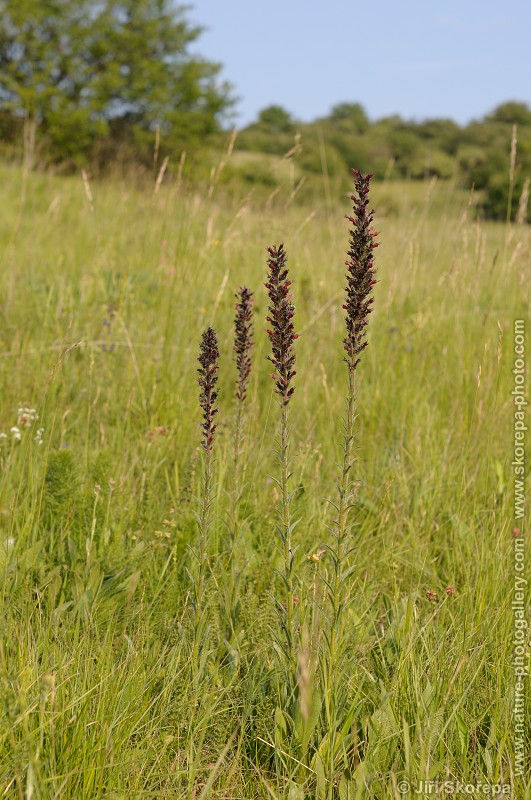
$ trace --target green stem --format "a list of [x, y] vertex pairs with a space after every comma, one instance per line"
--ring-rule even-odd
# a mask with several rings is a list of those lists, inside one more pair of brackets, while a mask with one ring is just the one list
[[347, 538], [349, 513], [351, 508], [350, 495], [352, 480], [350, 475], [353, 463], [354, 431], [356, 391], [356, 371], [354, 366], [348, 363], [348, 379], [343, 457], [340, 479], [338, 488], [339, 500], [337, 511], [336, 530], [336, 549], [334, 555], [334, 569], [331, 594], [332, 614], [330, 637], [328, 667], [329, 728], [330, 732], [329, 795], [331, 797], [334, 775], [334, 756], [337, 720], [337, 710], [335, 700], [336, 691], [337, 647], [341, 618], [342, 583], [341, 579], [345, 558], [345, 546]]
[[204, 591], [207, 563], [207, 537], [210, 520], [210, 511], [212, 488], [212, 449], [206, 449], [205, 456], [203, 481], [199, 527], [199, 566], [197, 586], [195, 601], [195, 630], [192, 663], [194, 669], [198, 655], [201, 635], [201, 619], [204, 603]]
[[286, 618], [285, 622], [288, 651], [290, 662], [294, 663], [293, 632], [293, 593], [292, 560], [290, 517], [290, 502], [288, 486], [289, 474], [289, 431], [288, 406], [284, 402], [281, 413], [280, 439], [281, 487], [282, 509], [282, 524], [284, 540], [284, 575], [287, 589], [286, 608]]
[[231, 500], [231, 549], [229, 557], [229, 564], [232, 562], [238, 533], [239, 523], [239, 516], [238, 511], [240, 488], [240, 459], [242, 439], [242, 425], [243, 403], [240, 399], [238, 402], [233, 445], [233, 466]]
[[353, 460], [353, 447], [356, 391], [355, 386], [355, 371], [349, 363], [348, 368], [348, 384], [346, 410], [345, 432], [343, 450], [343, 461], [338, 492], [339, 496], [338, 513], [336, 526], [336, 546], [333, 581], [332, 586], [332, 608], [333, 612], [330, 642], [330, 657], [335, 656], [335, 650], [339, 618], [341, 587], [341, 574], [343, 565], [345, 544], [350, 506], [349, 500], [351, 481], [350, 476]]

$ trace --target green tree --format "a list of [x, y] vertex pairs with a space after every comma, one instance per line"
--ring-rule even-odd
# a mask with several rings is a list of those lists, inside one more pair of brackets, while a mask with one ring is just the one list
[[290, 113], [281, 106], [277, 105], [271, 105], [260, 111], [258, 118], [258, 125], [274, 133], [284, 133], [291, 132], [294, 128], [294, 121]]
[[265, 153], [273, 155], [282, 155], [288, 152], [294, 145], [294, 137], [297, 131], [297, 127], [293, 118], [289, 112], [280, 105], [270, 105], [259, 112], [258, 119], [242, 131], [238, 138], [238, 149]]
[[[461, 133], [461, 139], [457, 154], [463, 184], [467, 186], [474, 185], [481, 193], [483, 211], [487, 216], [500, 219], [516, 216], [519, 200], [526, 180], [531, 174], [531, 111], [526, 104], [510, 101], [499, 106], [482, 120], [470, 123]], [[511, 152], [514, 144], [514, 163], [511, 164]]]
[[509, 101], [499, 105], [490, 115], [485, 118], [488, 120], [525, 126], [531, 126], [531, 111], [525, 103], [514, 101]]
[[352, 103], [344, 102], [334, 106], [331, 111], [329, 119], [334, 122], [347, 123], [346, 125], [358, 133], [362, 133], [366, 132], [370, 124], [368, 117], [362, 105], [358, 103]]
[[29, 154], [33, 154], [36, 129], [61, 109], [66, 113], [76, 111], [76, 84], [84, 82], [85, 76], [77, 54], [86, 9], [81, 2], [67, 14], [67, 3], [63, 0], [51, 0], [43, 4], [36, 0], [0, 0], [0, 101], [2, 111], [23, 122], [25, 151]]
[[445, 119], [437, 118], [424, 121], [416, 125], [416, 130], [420, 138], [431, 145], [449, 154], [454, 155], [457, 149], [461, 135], [461, 130], [458, 124], [450, 119]]
[[24, 123], [26, 148], [31, 150], [35, 137], [48, 142], [59, 157], [76, 158], [86, 153], [96, 138], [132, 132], [138, 143], [159, 128], [168, 145], [178, 147], [193, 143], [218, 130], [224, 114], [231, 108], [230, 86], [217, 82], [221, 66], [190, 54], [187, 47], [201, 35], [202, 27], [190, 25], [185, 17], [186, 7], [173, 5], [169, 0], [0, 0], [0, 111], [8, 111]]

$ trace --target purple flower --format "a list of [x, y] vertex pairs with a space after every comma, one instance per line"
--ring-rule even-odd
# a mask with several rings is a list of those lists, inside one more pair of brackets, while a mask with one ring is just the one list
[[360, 360], [359, 356], [367, 345], [366, 336], [366, 329], [373, 299], [370, 295], [373, 286], [376, 282], [373, 252], [378, 245], [375, 240], [378, 234], [372, 226], [374, 211], [368, 210], [370, 181], [372, 175], [363, 175], [357, 170], [353, 170], [356, 193], [349, 195], [353, 201], [353, 215], [346, 218], [354, 225], [350, 235], [350, 248], [348, 252], [347, 271], [346, 301], [343, 306], [346, 312], [346, 321], [347, 335], [343, 341], [347, 356], [346, 361], [351, 369], [355, 369]]
[[251, 350], [254, 345], [252, 327], [253, 293], [243, 285], [235, 295], [239, 299], [236, 304], [234, 352], [238, 375], [236, 396], [238, 401], [242, 402], [246, 399], [247, 388], [251, 370]]
[[200, 405], [203, 411], [202, 429], [203, 433], [202, 445], [207, 453], [211, 452], [216, 426], [213, 420], [218, 411], [215, 405], [218, 394], [216, 390], [216, 386], [218, 379], [217, 373], [219, 365], [219, 354], [217, 336], [213, 328], [209, 327], [203, 334], [200, 347], [200, 353], [198, 360], [201, 366], [198, 370], [199, 377], [198, 381], [200, 389]]
[[264, 284], [268, 292], [270, 302], [267, 320], [272, 327], [267, 330], [272, 346], [272, 356], [268, 357], [277, 371], [272, 376], [275, 382], [276, 392], [280, 396], [282, 405], [287, 405], [295, 389], [290, 384], [296, 373], [294, 369], [295, 357], [293, 343], [298, 336], [294, 331], [293, 321], [294, 309], [289, 291], [292, 282], [288, 279], [288, 271], [285, 266], [286, 256], [284, 245], [280, 244], [278, 248], [272, 247], [268, 248], [269, 257], [268, 262], [268, 281]]

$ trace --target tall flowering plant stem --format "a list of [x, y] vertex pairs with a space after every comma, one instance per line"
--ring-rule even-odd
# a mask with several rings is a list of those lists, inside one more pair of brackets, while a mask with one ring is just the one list
[[[366, 330], [373, 303], [372, 291], [375, 281], [374, 249], [379, 245], [375, 240], [378, 235], [373, 226], [374, 211], [369, 210], [369, 195], [371, 174], [365, 175], [353, 170], [355, 191], [350, 197], [353, 202], [353, 214], [347, 217], [352, 226], [350, 233], [350, 244], [346, 264], [346, 295], [343, 307], [345, 312], [346, 334], [343, 340], [347, 377], [346, 411], [341, 465], [338, 483], [338, 497], [334, 524], [335, 540], [331, 553], [334, 567], [330, 584], [331, 620], [329, 643], [328, 674], [329, 681], [334, 685], [337, 665], [337, 645], [342, 616], [342, 587], [348, 543], [349, 515], [352, 505], [351, 497], [353, 485], [352, 470], [354, 462], [354, 428], [356, 412], [356, 378], [362, 352], [367, 348]], [[332, 745], [330, 749], [330, 786], [333, 781], [334, 733], [336, 724], [334, 703], [328, 708]], [[333, 689], [329, 694], [333, 697], [335, 693]]]
[[235, 329], [234, 346], [234, 357], [237, 370], [236, 393], [236, 400], [237, 406], [233, 446], [233, 475], [231, 505], [231, 524], [233, 543], [233, 548], [238, 532], [238, 505], [241, 488], [240, 483], [240, 464], [243, 435], [243, 415], [251, 369], [251, 352], [254, 345], [253, 334], [253, 294], [246, 286], [242, 286], [236, 294], [235, 315], [234, 325]]
[[204, 452], [204, 464], [199, 517], [199, 567], [195, 600], [196, 606], [196, 632], [203, 607], [205, 578], [207, 566], [207, 539], [210, 517], [213, 478], [212, 459], [216, 427], [214, 420], [218, 410], [216, 404], [218, 394], [217, 389], [219, 361], [219, 353], [217, 335], [213, 328], [209, 327], [202, 335], [198, 360], [200, 365], [198, 371], [199, 401], [202, 412], [202, 438], [201, 442]]
[[335, 633], [340, 612], [340, 590], [342, 566], [344, 562], [349, 513], [351, 508], [352, 479], [351, 475], [354, 458], [354, 433], [356, 394], [356, 378], [361, 355], [367, 345], [366, 330], [373, 303], [372, 288], [376, 282], [375, 278], [374, 251], [378, 245], [375, 240], [378, 235], [373, 226], [374, 211], [368, 209], [371, 174], [363, 176], [359, 171], [354, 170], [355, 193], [350, 195], [353, 205], [353, 214], [347, 218], [352, 225], [346, 268], [346, 295], [343, 307], [345, 311], [346, 335], [343, 341], [347, 371], [347, 385], [345, 430], [343, 444], [343, 456], [338, 488], [337, 518], [335, 523], [336, 537], [336, 547], [334, 555], [333, 592], [333, 625], [331, 645], [335, 645]]
[[290, 291], [291, 282], [288, 277], [284, 245], [280, 243], [279, 247], [268, 247], [268, 278], [265, 284], [269, 298], [269, 303], [267, 321], [270, 327], [266, 330], [271, 343], [272, 354], [268, 357], [275, 369], [272, 375], [280, 407], [280, 434], [279, 445], [281, 512], [281, 522], [279, 529], [284, 555], [284, 570], [283, 577], [286, 594], [286, 603], [279, 606], [285, 610], [283, 622], [288, 654], [291, 662], [295, 664], [294, 637], [293, 553], [291, 543], [292, 524], [290, 514], [289, 471], [289, 404], [295, 390], [292, 382], [295, 375], [295, 354], [293, 344], [298, 337], [294, 330], [294, 308]]

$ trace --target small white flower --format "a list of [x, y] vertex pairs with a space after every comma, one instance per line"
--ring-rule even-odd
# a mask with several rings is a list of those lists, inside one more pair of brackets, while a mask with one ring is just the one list
[[23, 406], [18, 407], [18, 417], [17, 424], [23, 427], [30, 427], [32, 423], [38, 419], [38, 415], [36, 409]]
[[16, 426], [12, 426], [14, 427], [11, 427], [10, 431], [14, 439], [20, 441], [21, 439], [21, 433], [20, 429]]
[[34, 441], [39, 445], [43, 445], [43, 439], [44, 427], [40, 427], [42, 428], [38, 428], [36, 432], [34, 437]]
[[7, 439], [8, 437], [8, 435], [4, 432], [0, 432], [0, 439]]

